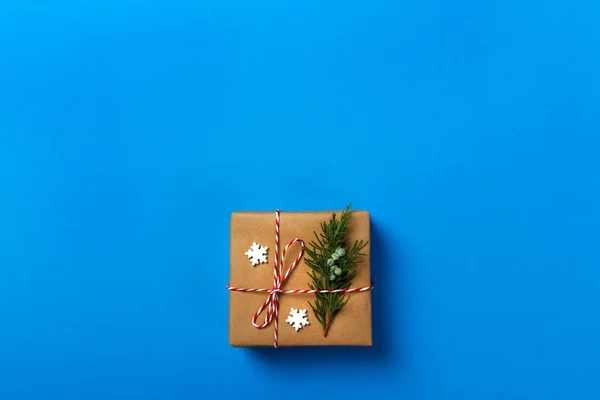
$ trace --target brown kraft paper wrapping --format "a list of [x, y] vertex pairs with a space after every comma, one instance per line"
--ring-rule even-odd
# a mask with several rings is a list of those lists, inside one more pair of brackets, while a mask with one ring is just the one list
[[[278, 346], [372, 346], [371, 309], [371, 292], [349, 293], [350, 299], [346, 305], [334, 319], [327, 337], [323, 337], [323, 328], [317, 320], [308, 302], [314, 302], [315, 294], [279, 294], [279, 335]], [[230, 285], [235, 287], [271, 289], [273, 283], [273, 268], [275, 253], [275, 211], [271, 212], [236, 212], [231, 214], [230, 237]], [[238, 347], [273, 346], [273, 322], [263, 329], [257, 329], [252, 325], [251, 320], [254, 314], [267, 298], [268, 293], [254, 293], [230, 291], [229, 330], [229, 344]], [[314, 232], [321, 232], [320, 224], [330, 219], [333, 211], [325, 212], [282, 212], [280, 222], [280, 252], [293, 239], [297, 237], [305, 241], [306, 245], [314, 239]], [[357, 240], [370, 241], [370, 228], [369, 213], [365, 211], [352, 211], [352, 219], [347, 232], [350, 244]], [[282, 289], [309, 289], [310, 278], [307, 273], [310, 268], [304, 263], [304, 256], [285, 282]], [[364, 254], [351, 287], [365, 287], [371, 285], [370, 270], [370, 243], [360, 252]], [[292, 307], [298, 309], [307, 309], [309, 324], [297, 332], [285, 321]], [[268, 262], [252, 266], [245, 253], [254, 242], [268, 247]], [[289, 249], [284, 261], [283, 276], [300, 251], [300, 244], [296, 243]], [[257, 320], [258, 325], [263, 322], [266, 310], [262, 311]], [[341, 211], [335, 211], [337, 215], [341, 215]]]

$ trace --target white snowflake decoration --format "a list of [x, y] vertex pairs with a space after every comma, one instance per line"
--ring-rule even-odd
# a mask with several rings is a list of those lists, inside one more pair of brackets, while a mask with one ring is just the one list
[[290, 314], [286, 320], [286, 322], [290, 324], [297, 331], [303, 327], [310, 324], [307, 318], [307, 309], [299, 309], [291, 308]]
[[251, 247], [245, 254], [251, 260], [252, 266], [256, 266], [258, 264], [263, 263], [267, 263], [267, 252], [268, 248], [260, 245], [254, 242]]

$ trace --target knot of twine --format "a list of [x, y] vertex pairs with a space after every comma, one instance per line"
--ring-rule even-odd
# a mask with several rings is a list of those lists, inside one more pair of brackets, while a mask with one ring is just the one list
[[[299, 238], [295, 238], [288, 243], [279, 257], [280, 210], [278, 208], [275, 213], [275, 250], [274, 263], [273, 286], [271, 289], [259, 288], [241, 288], [228, 285], [226, 287], [229, 291], [252, 292], [267, 292], [268, 295], [265, 301], [255, 313], [251, 321], [253, 326], [259, 329], [266, 328], [274, 319], [274, 347], [278, 348], [278, 330], [279, 308], [279, 294], [285, 293], [290, 294], [344, 293], [366, 292], [374, 289], [374, 283], [367, 287], [355, 288], [326, 290], [306, 289], [293, 289], [283, 290], [281, 288], [304, 254], [305, 242]], [[282, 277], [285, 256], [289, 248], [296, 243], [300, 243], [301, 250], [287, 270], [284, 276]], [[258, 317], [266, 308], [266, 314], [262, 324], [257, 324]]]

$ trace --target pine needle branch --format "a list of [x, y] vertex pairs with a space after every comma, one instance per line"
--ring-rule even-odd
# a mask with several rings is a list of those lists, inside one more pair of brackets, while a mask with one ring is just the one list
[[[369, 242], [355, 241], [352, 245], [348, 245], [347, 229], [352, 217], [351, 205], [349, 203], [338, 219], [334, 212], [329, 222], [321, 222], [322, 233], [315, 232], [315, 240], [309, 242], [306, 251], [305, 263], [312, 269], [308, 273], [312, 281], [309, 285], [311, 289], [325, 290], [349, 289], [356, 274], [356, 269], [360, 262], [359, 257], [364, 255], [360, 253]], [[315, 303], [309, 303], [317, 319], [322, 326], [325, 338], [335, 317], [339, 313], [349, 300], [349, 295], [342, 293], [317, 293]]]

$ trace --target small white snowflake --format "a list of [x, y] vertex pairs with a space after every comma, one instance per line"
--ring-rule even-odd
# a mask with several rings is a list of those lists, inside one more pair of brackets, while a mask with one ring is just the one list
[[290, 314], [286, 320], [286, 322], [290, 324], [297, 331], [303, 327], [309, 324], [307, 317], [307, 309], [302, 309], [298, 310], [294, 308], [291, 308]]
[[252, 266], [262, 263], [267, 263], [267, 252], [268, 248], [260, 245], [254, 242], [253, 243], [249, 250], [245, 253], [248, 257], [252, 263]]

